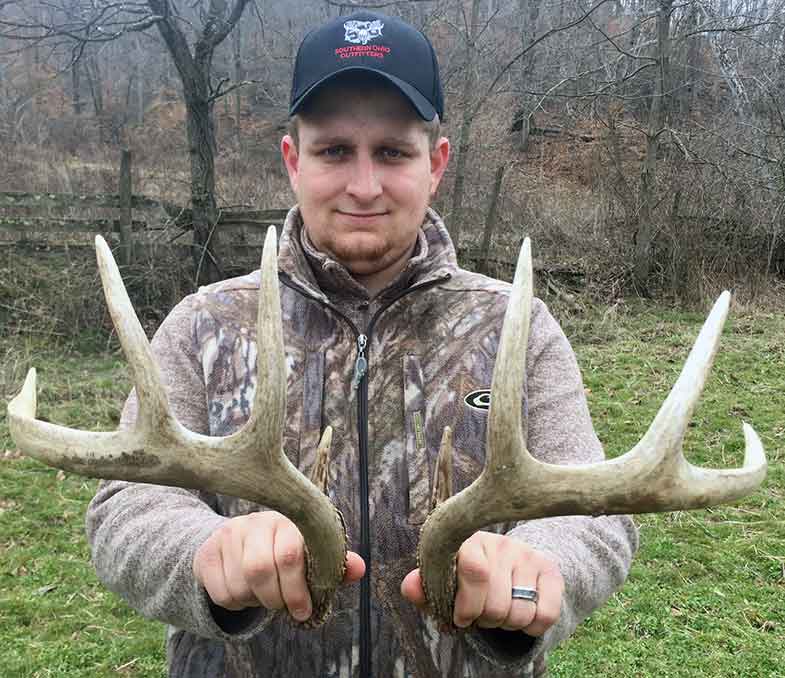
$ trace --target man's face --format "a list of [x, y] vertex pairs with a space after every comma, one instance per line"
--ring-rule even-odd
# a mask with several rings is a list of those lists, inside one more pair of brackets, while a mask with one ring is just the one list
[[381, 86], [359, 87], [346, 83], [325, 86], [310, 106], [308, 115], [299, 121], [299, 145], [288, 135], [282, 140], [281, 149], [292, 187], [297, 197], [304, 224], [314, 245], [343, 264], [357, 277], [380, 276], [391, 280], [404, 266], [411, 254], [430, 199], [438, 186], [449, 158], [449, 142], [443, 137], [432, 147], [423, 124], [404, 97], [394, 90]]

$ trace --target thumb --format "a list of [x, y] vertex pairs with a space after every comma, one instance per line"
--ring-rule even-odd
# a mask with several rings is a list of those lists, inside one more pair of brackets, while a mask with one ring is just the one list
[[420, 575], [419, 569], [415, 569], [407, 574], [401, 584], [401, 594], [408, 600], [420, 608], [424, 608], [427, 602]]
[[344, 583], [351, 583], [359, 580], [364, 576], [366, 569], [365, 563], [360, 555], [354, 552], [349, 551], [347, 552], [346, 569], [344, 576]]

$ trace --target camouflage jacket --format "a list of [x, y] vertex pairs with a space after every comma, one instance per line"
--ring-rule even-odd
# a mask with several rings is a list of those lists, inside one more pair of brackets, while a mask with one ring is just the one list
[[[288, 375], [288, 397], [284, 448], [291, 461], [306, 473], [311, 468], [320, 433], [328, 423], [334, 427], [330, 474], [330, 495], [345, 517], [350, 549], [361, 553], [361, 520], [367, 511], [371, 573], [365, 589], [359, 583], [340, 589], [332, 618], [319, 630], [297, 630], [284, 617], [259, 609], [229, 614], [217, 614], [191, 572], [194, 552], [223, 520], [262, 508], [231, 497], [117, 481], [103, 482], [87, 513], [87, 528], [98, 576], [142, 614], [169, 623], [168, 654], [170, 675], [180, 678], [360, 677], [360, 645], [367, 644], [375, 678], [543, 676], [546, 653], [624, 582], [638, 539], [629, 517], [563, 517], [496, 527], [556, 556], [567, 584], [560, 619], [540, 640], [504, 631], [445, 634], [399, 594], [400, 581], [415, 566], [418, 532], [428, 512], [434, 461], [445, 424], [454, 427], [455, 489], [466, 487], [480, 472], [484, 459], [486, 415], [481, 390], [488, 389], [510, 285], [459, 268], [444, 223], [430, 210], [410, 264], [390, 286], [372, 300], [341, 266], [313, 249], [304, 233], [296, 207], [289, 215], [280, 242], [279, 265]], [[174, 411], [185, 427], [222, 437], [238, 429], [248, 417], [255, 385], [255, 319], [259, 272], [206, 287], [177, 305], [152, 340]], [[528, 448], [543, 461], [568, 464], [600, 460], [603, 453], [591, 426], [579, 370], [568, 342], [542, 302], [535, 299], [528, 347], [526, 396], [522, 405], [528, 424]], [[360, 387], [353, 385], [359, 335], [367, 336], [368, 373]], [[367, 425], [367, 471], [360, 462], [360, 429]], [[133, 393], [122, 416], [124, 425], [133, 420], [136, 411]], [[369, 616], [362, 618], [360, 596], [369, 595]], [[367, 499], [360, 482], [367, 472]]]

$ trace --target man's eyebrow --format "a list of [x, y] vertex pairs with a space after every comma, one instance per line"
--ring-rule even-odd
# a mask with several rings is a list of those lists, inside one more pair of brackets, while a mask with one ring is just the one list
[[311, 141], [311, 145], [353, 145], [353, 140], [349, 135], [327, 134], [323, 135], [314, 137]]
[[[349, 135], [337, 134], [325, 134], [320, 136], [316, 136], [309, 142], [314, 146], [330, 146], [334, 145], [353, 146], [357, 144], [355, 138]], [[381, 138], [376, 145], [412, 148], [417, 145], [415, 140], [402, 136], [390, 136]]]
[[415, 140], [407, 137], [391, 136], [382, 139], [380, 143], [383, 145], [398, 146], [410, 147], [414, 147], [417, 145]]

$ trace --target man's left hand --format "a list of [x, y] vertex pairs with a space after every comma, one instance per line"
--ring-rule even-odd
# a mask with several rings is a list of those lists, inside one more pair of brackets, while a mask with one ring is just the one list
[[[458, 551], [457, 570], [458, 585], [454, 609], [454, 624], [462, 629], [475, 623], [480, 627], [522, 631], [528, 635], [536, 637], [543, 635], [559, 618], [564, 584], [558, 565], [550, 556], [529, 546], [525, 543], [507, 536], [481, 531], [466, 540]], [[418, 568], [407, 575], [401, 585], [402, 595], [420, 608], [425, 608], [426, 601]], [[538, 603], [511, 598], [513, 586], [537, 590]]]

